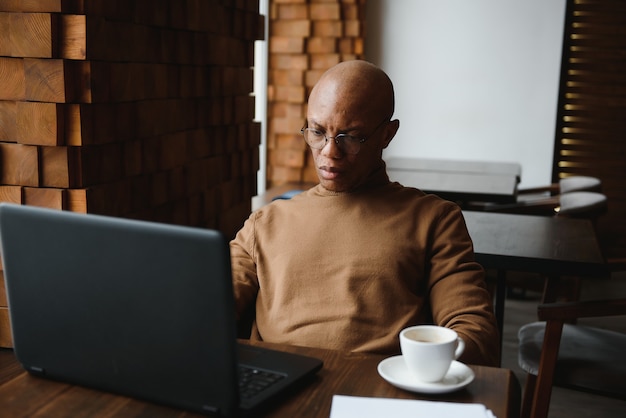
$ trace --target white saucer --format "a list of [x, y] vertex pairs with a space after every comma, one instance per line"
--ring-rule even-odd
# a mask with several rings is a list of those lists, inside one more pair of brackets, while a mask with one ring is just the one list
[[448, 372], [441, 381], [432, 383], [422, 382], [416, 379], [413, 375], [407, 368], [402, 355], [398, 355], [381, 361], [378, 366], [378, 372], [386, 381], [399, 388], [410, 391], [419, 393], [436, 394], [446, 393], [461, 389], [466, 386], [474, 380], [475, 376], [474, 372], [466, 365], [457, 361], [453, 361]]

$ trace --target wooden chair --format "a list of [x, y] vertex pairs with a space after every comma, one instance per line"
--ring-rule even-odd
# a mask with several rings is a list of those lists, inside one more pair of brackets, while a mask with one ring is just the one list
[[483, 205], [482, 210], [489, 212], [512, 213], [546, 216], [564, 216], [584, 218], [595, 220], [606, 211], [608, 206], [606, 196], [602, 193], [586, 191], [576, 191], [537, 199], [523, 200], [510, 204], [496, 204], [490, 203]]
[[624, 382], [626, 375], [626, 366], [623, 361], [626, 350], [626, 334], [582, 325], [572, 325], [565, 322], [582, 318], [626, 315], [626, 298], [617, 300], [587, 301], [542, 304], [538, 308], [538, 322], [524, 325], [519, 331], [519, 365], [528, 373], [523, 395], [521, 417], [526, 418], [547, 418], [553, 385], [571, 388], [626, 400], [626, 386]]
[[520, 198], [524, 198], [528, 195], [539, 194], [544, 194], [555, 195], [573, 192], [585, 191], [596, 192], [602, 192], [602, 183], [599, 178], [588, 176], [569, 176], [571, 177], [562, 178], [557, 182], [549, 185], [523, 189], [518, 190], [518, 194]]
[[545, 216], [553, 216], [557, 215], [595, 218], [606, 209], [606, 196], [601, 193], [602, 183], [599, 178], [587, 176], [570, 176], [549, 185], [523, 189], [519, 190], [516, 202], [507, 204], [498, 204], [487, 202], [471, 202], [468, 209], [495, 212], [526, 214]]

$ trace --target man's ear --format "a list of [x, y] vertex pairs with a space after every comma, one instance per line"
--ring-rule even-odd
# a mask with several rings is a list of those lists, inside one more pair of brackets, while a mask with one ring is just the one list
[[383, 143], [383, 149], [387, 148], [387, 147], [391, 141], [395, 136], [398, 130], [400, 125], [400, 121], [397, 119], [390, 121], [388, 125], [385, 130], [385, 134], [386, 136]]

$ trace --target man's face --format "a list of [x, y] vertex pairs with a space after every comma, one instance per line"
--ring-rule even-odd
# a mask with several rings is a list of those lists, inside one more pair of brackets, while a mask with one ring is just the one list
[[[328, 88], [312, 94], [309, 101], [307, 123], [308, 127], [318, 130], [328, 137], [333, 137], [327, 141], [322, 149], [311, 149], [319, 179], [322, 186], [328, 190], [339, 192], [344, 192], [353, 190], [364, 182], [372, 172], [380, 167], [382, 163], [382, 151], [388, 144], [388, 123], [385, 119], [386, 115], [381, 114], [374, 117], [373, 112], [366, 112], [367, 105], [355, 102], [351, 97], [337, 93], [336, 89]], [[349, 154], [343, 151], [334, 141], [334, 137], [339, 134], [347, 134], [360, 138], [368, 138], [361, 145], [359, 154]]]

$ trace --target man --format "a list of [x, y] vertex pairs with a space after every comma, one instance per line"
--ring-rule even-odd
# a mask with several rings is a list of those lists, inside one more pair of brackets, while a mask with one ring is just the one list
[[432, 322], [456, 330], [467, 345], [460, 361], [497, 366], [499, 357], [499, 340], [490, 297], [484, 282], [484, 271], [474, 260], [473, 248], [459, 207], [453, 203], [389, 181], [381, 155], [399, 129], [399, 120], [390, 120], [394, 112], [394, 94], [392, 82], [381, 69], [364, 61], [350, 61], [336, 65], [324, 74], [310, 94], [306, 124], [302, 133], [312, 152], [320, 184], [289, 200], [276, 201], [252, 213], [231, 244], [234, 289], [239, 316], [252, 306], [255, 310], [255, 321], [251, 338], [283, 343], [343, 350], [395, 354], [399, 352], [398, 333], [407, 326]]

